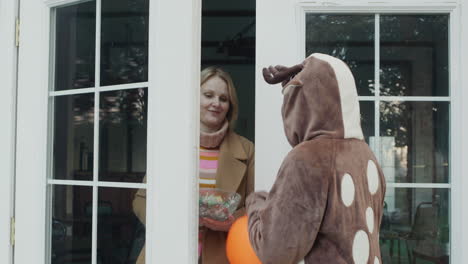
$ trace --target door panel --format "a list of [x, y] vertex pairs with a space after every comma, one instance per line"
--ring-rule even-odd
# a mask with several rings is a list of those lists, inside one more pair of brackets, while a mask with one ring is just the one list
[[[188, 263], [196, 259], [197, 205], [197, 185], [198, 113], [198, 101], [200, 10], [199, 1], [154, 1], [140, 0], [44, 1], [26, 0], [21, 2], [22, 26], [22, 41], [19, 71], [18, 99], [17, 204], [17, 242], [15, 252], [15, 263], [135, 263], [146, 241], [146, 263]], [[138, 190], [147, 194], [146, 226], [142, 224], [133, 211], [132, 202]], [[169, 254], [177, 247], [181, 254]], [[189, 8], [180, 11], [181, 4]], [[173, 34], [177, 31], [191, 34]]]
[[[452, 257], [450, 238], [451, 234], [452, 190], [451, 157], [453, 134], [451, 126], [453, 99], [448, 95], [452, 94], [454, 67], [450, 65], [451, 22], [454, 5], [440, 6], [424, 6], [414, 2], [395, 6], [360, 3], [354, 5], [340, 1], [325, 2], [319, 1], [270, 1], [258, 0], [257, 5], [257, 86], [256, 106], [257, 110], [256, 165], [256, 189], [262, 190], [270, 188], [283, 158], [290, 149], [284, 136], [280, 112], [282, 101], [281, 88], [268, 85], [262, 80], [261, 67], [279, 64], [290, 66], [301, 62], [306, 56], [318, 52], [338, 57], [347, 63], [354, 75], [360, 101], [361, 123], [366, 142], [372, 147], [382, 166], [388, 183], [382, 227], [380, 234], [383, 263], [411, 263], [423, 259], [448, 263]], [[397, 243], [401, 243], [401, 249], [397, 250]], [[269, 151], [273, 146], [277, 152]]]

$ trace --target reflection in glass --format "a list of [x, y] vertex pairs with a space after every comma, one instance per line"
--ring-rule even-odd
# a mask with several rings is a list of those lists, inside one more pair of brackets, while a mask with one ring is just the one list
[[79, 95], [60, 96], [54, 97], [54, 109], [53, 168], [53, 179], [80, 180], [92, 180], [93, 162], [93, 148], [94, 138], [93, 134], [94, 118], [94, 94], [77, 94]]
[[101, 85], [109, 85], [140, 82], [148, 81], [148, 4], [149, 0], [102, 0], [101, 46]]
[[82, 3], [56, 8], [55, 35], [55, 81], [54, 88], [55, 91], [90, 87], [94, 87], [95, 63], [95, 49], [96, 5], [95, 1], [87, 1]]
[[74, 186], [56, 185], [52, 187], [52, 199], [51, 248], [51, 264], [82, 263], [91, 263], [92, 227], [92, 187]]
[[341, 59], [347, 63], [351, 70], [354, 76], [359, 96], [374, 95], [374, 15], [356, 15], [320, 14], [308, 13], [306, 16], [306, 57], [316, 52], [327, 54]]
[[430, 263], [449, 263], [450, 249], [450, 238], [449, 199], [450, 195], [448, 189], [428, 189], [391, 188], [387, 187], [380, 233], [380, 243], [383, 263], [427, 263], [422, 260], [430, 260]]
[[127, 182], [142, 182], [143, 177], [146, 173], [146, 153], [147, 123], [147, 99], [148, 97], [147, 88], [140, 88], [136, 89], [122, 90], [101, 93], [100, 114], [100, 137], [99, 180], [104, 181]]
[[444, 14], [430, 15], [416, 15], [380, 15], [381, 53], [380, 57], [381, 65], [381, 95], [396, 96], [448, 96], [449, 75], [448, 58], [448, 30], [449, 16]]
[[371, 140], [369, 139], [374, 138], [375, 132], [375, 111], [374, 102], [364, 101], [360, 101], [361, 122], [361, 126], [364, 136], [365, 140], [369, 145]]
[[391, 102], [382, 102], [380, 106], [381, 117], [380, 118], [381, 123], [380, 127], [382, 157], [382, 166], [389, 168], [384, 173], [388, 182], [423, 183], [449, 183], [449, 137], [450, 133], [449, 128], [449, 102], [405, 102], [393, 101]]
[[137, 189], [121, 188], [99, 188], [98, 223], [97, 241], [98, 263], [106, 264], [127, 263], [135, 263], [145, 243], [145, 227], [138, 219], [133, 212], [132, 206], [132, 202]]

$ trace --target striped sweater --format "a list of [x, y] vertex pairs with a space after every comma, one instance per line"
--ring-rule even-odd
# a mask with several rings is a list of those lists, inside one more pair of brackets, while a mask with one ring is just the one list
[[208, 148], [200, 147], [200, 153], [199, 176], [199, 184], [200, 189], [212, 189], [216, 188], [216, 174], [218, 166], [219, 152], [219, 148]]

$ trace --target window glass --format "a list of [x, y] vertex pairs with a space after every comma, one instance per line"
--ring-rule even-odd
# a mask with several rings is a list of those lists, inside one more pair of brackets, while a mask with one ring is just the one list
[[449, 190], [445, 189], [435, 189], [391, 188], [387, 188], [384, 207], [384, 212], [381, 224], [380, 237], [381, 252], [383, 263], [428, 263], [424, 261], [431, 261], [431, 263], [449, 263], [450, 250], [449, 201]]
[[95, 1], [89, 1], [83, 3], [62, 7], [56, 9], [55, 32], [55, 83], [54, 90], [58, 91], [65, 90], [92, 87], [95, 85], [95, 47], [96, 10], [96, 5]]
[[394, 168], [389, 170], [385, 174], [387, 182], [440, 183], [449, 183], [449, 161], [448, 157], [449, 131], [449, 102], [411, 102], [391, 101], [389, 102], [381, 102], [380, 107], [380, 127], [382, 160], [385, 164], [387, 168]]
[[361, 125], [364, 136], [365, 139], [368, 144], [370, 144], [370, 138], [374, 139], [375, 137], [375, 107], [375, 103], [372, 101], [361, 101], [360, 103], [361, 121]]
[[53, 179], [79, 180], [92, 180], [94, 149], [93, 151], [94, 139], [93, 133], [94, 125], [94, 94], [79, 94], [75, 95], [58, 96], [54, 98], [54, 118], [53, 157]]
[[[380, 234], [381, 249], [383, 263], [449, 263], [450, 249], [450, 185], [450, 113], [448, 51], [449, 16], [445, 14], [387, 14], [383, 15], [355, 14], [331, 14], [309, 13], [306, 16], [306, 54], [321, 52], [337, 57], [348, 63], [354, 75], [359, 96], [369, 96], [360, 100], [361, 123], [365, 139], [377, 155], [385, 176], [387, 184], [385, 207]], [[379, 68], [380, 90], [374, 91], [374, 61], [380, 61]], [[375, 43], [379, 43], [379, 54], [374, 54]], [[379, 32], [373, 32], [379, 26]]]
[[97, 211], [97, 253], [98, 263], [106, 264], [123, 263], [135, 263], [139, 256], [145, 244], [145, 227], [133, 212], [132, 201], [138, 189], [124, 188], [98, 188], [99, 201]]
[[[146, 84], [122, 87], [112, 85], [147, 81], [148, 57], [148, 0], [99, 0], [87, 1], [56, 8], [52, 10], [55, 28], [52, 33], [55, 41], [51, 47], [55, 64], [53, 89], [50, 93], [51, 125], [50, 137], [53, 144], [50, 160], [51, 168], [48, 183], [49, 196], [48, 207], [52, 209], [48, 215], [50, 235], [48, 242], [52, 263], [98, 263], [107, 264], [144, 262], [146, 199], [146, 189], [143, 184], [146, 171], [148, 89]], [[95, 58], [96, 45], [102, 49], [99, 60]], [[96, 28], [101, 28], [101, 39], [96, 40]], [[101, 15], [96, 17], [96, 5], [101, 5]], [[101, 82], [95, 84], [96, 74], [100, 75]], [[133, 206], [133, 200], [138, 200], [138, 211]], [[75, 88], [90, 88], [81, 91]]]
[[52, 208], [51, 243], [51, 264], [68, 263], [91, 263], [92, 233], [92, 187], [58, 185], [54, 185], [52, 189]]
[[380, 27], [381, 95], [398, 96], [448, 96], [449, 86], [448, 49], [448, 15], [382, 15], [380, 18]]
[[146, 148], [147, 114], [147, 88], [136, 88], [138, 89], [121, 90], [101, 93], [100, 98], [100, 139], [99, 180], [103, 181], [126, 182], [141, 182], [146, 172]]
[[356, 81], [356, 86], [360, 96], [370, 95], [374, 94], [374, 65], [375, 61], [374, 48], [374, 32], [375, 24], [373, 15], [355, 15], [333, 14], [306, 14], [306, 56], [316, 53], [322, 53], [334, 56], [341, 59], [347, 63], [351, 70]]
[[149, 25], [148, 12], [149, 0], [102, 0], [101, 45], [101, 86], [109, 85], [140, 82], [144, 82], [148, 80], [148, 33]]

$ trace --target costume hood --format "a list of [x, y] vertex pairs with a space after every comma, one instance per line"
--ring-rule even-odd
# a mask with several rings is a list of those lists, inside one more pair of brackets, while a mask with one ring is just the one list
[[283, 81], [283, 90], [284, 98], [282, 108], [282, 115], [285, 133], [289, 142], [293, 147], [304, 141], [307, 141], [317, 137], [340, 138], [350, 138], [363, 139], [363, 135], [360, 123], [360, 112], [359, 105], [354, 78], [349, 68], [343, 61], [328, 55], [318, 53], [314, 53], [302, 62], [302, 70], [295, 75], [293, 71], [289, 77], [289, 81]]

